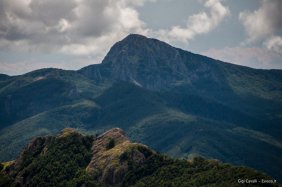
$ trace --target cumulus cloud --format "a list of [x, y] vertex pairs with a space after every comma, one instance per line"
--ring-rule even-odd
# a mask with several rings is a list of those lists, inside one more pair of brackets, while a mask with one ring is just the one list
[[55, 51], [69, 54], [82, 55], [90, 55], [102, 56], [110, 47], [115, 42], [130, 33], [138, 33], [172, 41], [178, 40], [183, 42], [191, 39], [200, 34], [208, 33], [218, 25], [229, 12], [228, 8], [222, 5], [221, 0], [208, 0], [202, 1], [210, 13], [204, 12], [189, 16], [186, 27], [173, 26], [170, 30], [163, 30], [155, 31], [147, 28], [145, 23], [140, 19], [136, 6], [143, 6], [146, 1], [157, 1], [155, 0], [136, 0], [134, 1], [128, 0], [62, 0], [58, 1], [52, 0], [0, 0], [0, 49], [11, 50], [36, 51], [52, 52]]
[[56, 51], [66, 53], [81, 55], [85, 55], [89, 54], [98, 55], [103, 51], [108, 49], [114, 42], [131, 32], [144, 33], [145, 31], [144, 27], [145, 25], [139, 18], [138, 13], [135, 8], [137, 6], [142, 6], [146, 0], [138, 0], [133, 2], [128, 0], [63, 0], [58, 1], [48, 0], [0, 0], [0, 49], [5, 50], [15, 50], [34, 51], [38, 50], [45, 51]]
[[255, 68], [270, 69], [276, 68], [277, 69], [281, 69], [282, 67], [281, 61], [282, 57], [282, 54], [271, 51], [270, 51], [266, 49], [255, 47], [250, 48], [246, 47], [226, 47], [222, 49], [215, 49], [213, 48], [206, 51], [203, 54], [211, 57], [217, 59], [227, 62], [235, 63], [235, 64], [247, 66]]
[[271, 37], [267, 40], [266, 40], [264, 44], [267, 48], [268, 49], [282, 54], [282, 37], [278, 36], [273, 36]]
[[207, 0], [205, 1], [204, 2], [204, 6], [209, 10], [208, 14], [207, 12], [201, 12], [196, 14], [189, 17], [188, 18], [187, 23], [185, 27], [175, 26], [174, 26], [169, 30], [160, 30], [155, 33], [155, 35], [160, 35], [161, 38], [167, 41], [171, 41], [169, 40], [175, 41], [175, 40], [188, 42], [189, 40], [193, 39], [196, 35], [205, 34], [209, 32], [219, 25], [223, 20], [224, 18], [230, 14], [228, 7], [224, 6], [221, 1], [222, 0]]
[[282, 32], [282, 11], [281, 13], [282, 5], [282, 0], [262, 0], [260, 8], [252, 12], [246, 11], [239, 13], [239, 19], [243, 24], [245, 28], [247, 34], [249, 38], [248, 37], [247, 43], [258, 42], [256, 41], [263, 42], [268, 49], [278, 52], [282, 53], [281, 42], [281, 37], [279, 36]]

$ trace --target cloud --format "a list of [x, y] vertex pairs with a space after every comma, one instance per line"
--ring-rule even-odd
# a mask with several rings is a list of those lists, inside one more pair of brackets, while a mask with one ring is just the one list
[[266, 40], [264, 44], [267, 48], [268, 49], [276, 52], [282, 54], [282, 37], [278, 36], [274, 36], [270, 37], [267, 41]]
[[202, 1], [209, 12], [203, 12], [190, 16], [188, 19], [186, 27], [175, 26], [168, 30], [160, 30], [156, 31], [149, 29], [146, 25], [140, 18], [136, 7], [143, 6], [145, 2], [157, 0], [134, 0], [136, 1], [126, 0], [62, 0], [58, 1], [52, 0], [0, 0], [0, 50], [20, 51], [55, 52], [77, 55], [93, 55], [101, 58], [108, 49], [116, 42], [130, 33], [137, 33], [172, 41], [177, 40], [183, 42], [193, 39], [196, 35], [208, 33], [218, 25], [229, 12], [228, 8], [222, 5], [221, 0], [208, 0]]
[[252, 12], [246, 11], [239, 13], [239, 19], [243, 24], [245, 28], [246, 32], [248, 36], [248, 40], [245, 42], [248, 43], [257, 42], [257, 41], [265, 43], [266, 47], [271, 50], [282, 53], [281, 46], [280, 36], [282, 32], [282, 11], [281, 13], [282, 5], [282, 0], [262, 0], [260, 8]]
[[97, 63], [101, 63], [96, 61], [90, 56], [78, 56], [50, 53], [52, 54], [40, 53], [31, 53], [31, 54], [24, 52], [16, 52], [18, 53], [10, 52], [1, 52], [0, 50], [0, 55], [1, 59], [0, 64], [0, 73], [12, 75], [17, 75], [21, 74], [38, 69], [45, 68], [51, 68], [49, 67], [64, 69], [72, 70], [76, 70], [87, 65]]
[[211, 31], [215, 28], [222, 22], [224, 18], [230, 14], [228, 7], [224, 6], [221, 2], [221, 0], [206, 0], [205, 2], [204, 0], [204, 5], [209, 11], [209, 13], [205, 12], [201, 12], [196, 14], [189, 17], [188, 18], [187, 23], [185, 27], [175, 26], [174, 26], [169, 30], [160, 30], [154, 33], [157, 36], [161, 36], [161, 39], [168, 41], [175, 41], [175, 40], [183, 42], [187, 42], [192, 39], [196, 36], [201, 34], [205, 34]]
[[54, 68], [65, 69], [67, 66], [69, 70], [73, 70], [81, 68], [81, 66], [86, 66], [90, 64], [93, 64], [93, 60], [82, 58], [84, 59], [75, 58], [69, 61], [58, 61], [54, 62], [46, 60], [45, 62], [45, 60], [41, 58], [42, 59], [35, 59], [21, 60], [14, 62], [6, 61], [2, 61], [1, 64], [0, 68], [0, 72], [4, 74], [14, 75], [18, 75], [35, 70], [43, 68], [50, 68], [50, 67]]
[[101, 55], [115, 42], [129, 33], [144, 33], [146, 29], [144, 29], [145, 25], [140, 19], [135, 7], [143, 5], [146, 0], [128, 1], [130, 0], [119, 0], [115, 1], [111, 0], [62, 0], [58, 1], [52, 0], [0, 0], [0, 50], [29, 51], [59, 52], [77, 55], [86, 55], [90, 54], [98, 56]]
[[274, 69], [272, 68], [281, 69], [282, 67], [281, 61], [282, 57], [282, 54], [267, 50], [268, 49], [259, 48], [255, 47], [251, 48], [245, 47], [226, 47], [222, 49], [210, 49], [204, 52], [203, 54], [222, 61], [234, 63], [240, 65], [247, 66], [255, 68], [268, 69]]

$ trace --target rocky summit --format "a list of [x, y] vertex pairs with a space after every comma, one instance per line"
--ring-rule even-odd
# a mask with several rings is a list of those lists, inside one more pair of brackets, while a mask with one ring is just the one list
[[113, 185], [121, 183], [125, 175], [129, 171], [128, 164], [130, 162], [142, 165], [148, 157], [153, 154], [153, 151], [148, 148], [147, 146], [140, 144], [135, 143], [131, 143], [125, 135], [124, 131], [118, 128], [116, 128], [106, 132], [100, 136], [93, 142], [92, 149], [92, 157], [90, 162], [86, 169], [86, 171], [92, 174], [92, 175], [96, 175], [100, 176], [100, 180], [108, 184]]
[[116, 43], [110, 50], [100, 65], [92, 65], [81, 69], [80, 72], [94, 80], [109, 79], [128, 81], [133, 83], [139, 86], [154, 90], [165, 89], [175, 86], [182, 83], [192, 84], [201, 81], [208, 80], [218, 85], [224, 85], [223, 73], [216, 61], [209, 58], [198, 55], [170, 46], [170, 45], [155, 39], [151, 39], [137, 34], [131, 34], [121, 41]]

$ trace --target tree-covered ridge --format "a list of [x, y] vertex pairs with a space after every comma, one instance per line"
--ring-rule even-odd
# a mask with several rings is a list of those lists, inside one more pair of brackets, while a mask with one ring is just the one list
[[86, 177], [85, 168], [88, 164], [91, 158], [91, 146], [94, 139], [92, 136], [84, 136], [70, 129], [65, 129], [58, 137], [40, 137], [33, 140], [9, 168], [7, 168], [9, 175], [13, 180], [13, 185], [28, 186], [69, 186], [74, 183], [78, 183], [82, 178]]
[[[160, 154], [141, 144], [135, 143], [131, 143], [127, 138], [122, 130], [118, 129], [113, 129], [97, 137], [85, 135], [78, 133], [72, 129], [65, 129], [58, 136], [39, 137], [30, 142], [27, 146], [14, 162], [1, 164], [0, 186], [92, 186], [171, 186], [240, 186], [239, 179], [243, 179], [272, 180], [272, 178], [252, 169], [224, 164], [218, 161], [197, 157], [192, 160], [178, 159], [173, 159]], [[279, 186], [275, 183], [273, 184], [257, 184], [253, 186]]]

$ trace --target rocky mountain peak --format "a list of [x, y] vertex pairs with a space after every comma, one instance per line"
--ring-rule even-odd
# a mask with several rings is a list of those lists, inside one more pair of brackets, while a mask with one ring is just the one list
[[[120, 63], [124, 62], [129, 63], [129, 64], [138, 62], [141, 63], [140, 59], [146, 58], [144, 57], [149, 56], [151, 59], [153, 55], [154, 56], [163, 55], [163, 56], [172, 55], [176, 52], [177, 52], [177, 49], [164, 42], [152, 38], [148, 38], [144, 36], [136, 34], [130, 34], [122, 40], [113, 45], [109, 52], [106, 56], [102, 63], [106, 64], [110, 63]], [[149, 60], [148, 58], [147, 61], [143, 61], [143, 63], [152, 63], [153, 59]], [[119, 60], [113, 61], [112, 57], [116, 57], [120, 59], [117, 59]], [[133, 58], [131, 58], [121, 59], [128, 56]], [[136, 57], [134, 60], [134, 56]]]
[[149, 39], [145, 36], [138, 34], [129, 34], [129, 35], [125, 37], [122, 41], [136, 41], [139, 40], [137, 41], [143, 40], [147, 40]]
[[95, 80], [110, 79], [126, 81], [131, 82], [139, 86], [152, 90], [166, 89], [181, 84], [179, 83], [190, 84], [196, 82], [205, 82], [207, 81], [216, 83], [222, 80], [222, 73], [215, 60], [173, 47], [167, 43], [140, 35], [132, 34], [113, 45], [101, 64], [89, 66], [80, 70], [85, 75]]
[[[139, 86], [140, 86], [152, 89], [158, 89], [162, 87], [178, 80], [182, 80], [187, 78], [187, 68], [179, 50], [173, 47], [168, 44], [155, 39], [148, 38], [144, 36], [133, 34], [131, 34], [121, 41], [116, 43], [110, 50], [102, 62], [102, 73], [100, 70], [99, 74], [103, 74], [103, 72], [109, 72], [108, 76], [113, 79], [118, 80], [129, 81]], [[96, 72], [92, 74], [98, 74]]]

